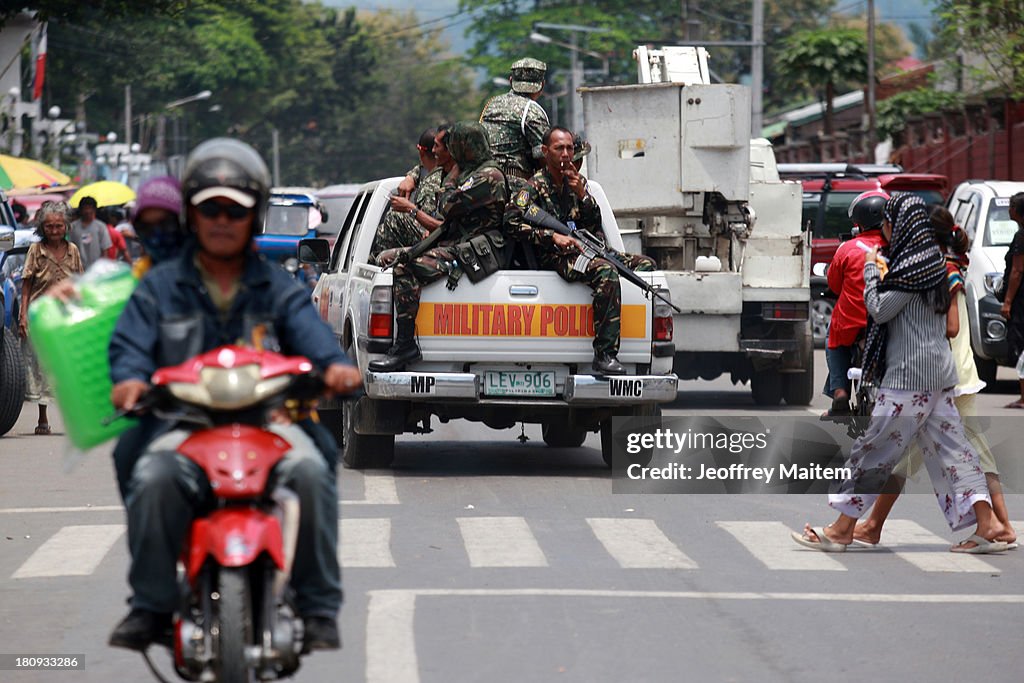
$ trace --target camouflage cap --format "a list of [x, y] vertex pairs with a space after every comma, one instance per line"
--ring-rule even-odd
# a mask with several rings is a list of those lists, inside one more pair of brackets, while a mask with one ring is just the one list
[[547, 65], [542, 61], [531, 58], [523, 58], [513, 63], [510, 69], [510, 80], [513, 91], [519, 93], [534, 93], [541, 90], [544, 82]]

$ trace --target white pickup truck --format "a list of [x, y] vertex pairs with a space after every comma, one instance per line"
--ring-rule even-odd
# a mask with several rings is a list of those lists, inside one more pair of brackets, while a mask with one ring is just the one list
[[[383, 356], [393, 341], [392, 271], [368, 262], [372, 240], [400, 177], [368, 183], [360, 189], [332, 250], [325, 240], [304, 240], [299, 250], [302, 261], [320, 264], [324, 269], [311, 298], [343, 347], [363, 372], [366, 394], [357, 401], [323, 405], [320, 415], [342, 444], [342, 463], [349, 468], [388, 467], [393, 459], [395, 435], [407, 432], [429, 433], [431, 415], [443, 421], [459, 418], [479, 421], [495, 429], [508, 429], [520, 422], [541, 424], [544, 441], [552, 447], [580, 447], [588, 432], [601, 430], [602, 458], [611, 465], [611, 416], [657, 415], [660, 403], [676, 399], [677, 377], [671, 372], [674, 354], [671, 307], [648, 299], [637, 286], [622, 280], [621, 344], [618, 359], [627, 367], [628, 375], [606, 378], [591, 375], [593, 325], [590, 290], [586, 285], [566, 283], [554, 271], [504, 270], [475, 284], [463, 277], [454, 291], [447, 290], [444, 279], [423, 287], [416, 327], [423, 358], [402, 372], [378, 373], [367, 371], [369, 362]], [[622, 249], [622, 240], [604, 193], [596, 182], [588, 185], [601, 206], [604, 232], [610, 247]], [[640, 273], [655, 286], [666, 287], [663, 273]]]

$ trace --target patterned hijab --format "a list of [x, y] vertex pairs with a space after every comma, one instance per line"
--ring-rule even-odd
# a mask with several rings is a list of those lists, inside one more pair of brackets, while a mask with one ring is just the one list
[[[944, 257], [936, 241], [934, 229], [929, 221], [925, 203], [920, 197], [909, 193], [894, 193], [886, 203], [883, 213], [885, 218], [892, 226], [892, 234], [888, 251], [889, 265], [888, 273], [878, 287], [879, 291], [904, 291], [924, 293], [936, 287], [946, 280], [947, 274]], [[869, 315], [867, 325], [865, 351], [862, 367], [865, 380], [877, 384], [883, 379], [886, 368], [885, 360], [887, 340], [887, 325], [876, 323]]]
[[461, 182], [485, 165], [494, 165], [492, 154], [486, 132], [482, 125], [476, 122], [460, 121], [451, 126], [447, 139], [447, 148], [453, 159], [458, 165], [460, 175], [457, 181]]

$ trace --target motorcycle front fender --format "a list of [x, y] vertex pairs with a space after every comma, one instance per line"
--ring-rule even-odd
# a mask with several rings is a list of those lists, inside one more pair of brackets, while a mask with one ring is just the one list
[[286, 567], [281, 527], [277, 518], [254, 509], [236, 509], [228, 508], [214, 511], [208, 516], [197, 519], [192, 524], [188, 551], [187, 572], [190, 582], [194, 582], [207, 558], [212, 556], [219, 565], [225, 567], [241, 567], [252, 563], [264, 551], [280, 571]]

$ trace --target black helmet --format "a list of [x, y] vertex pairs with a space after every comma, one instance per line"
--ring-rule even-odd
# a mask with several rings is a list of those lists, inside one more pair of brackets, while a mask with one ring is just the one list
[[187, 160], [182, 181], [182, 189], [185, 206], [197, 204], [212, 196], [225, 196], [244, 206], [255, 207], [257, 212], [253, 233], [263, 224], [271, 182], [269, 170], [258, 152], [249, 145], [236, 139], [222, 137], [205, 141], [194, 148]]
[[852, 222], [863, 230], [868, 230], [880, 228], [883, 222], [883, 212], [886, 202], [889, 198], [888, 194], [882, 190], [869, 190], [857, 196], [851, 203], [848, 211], [848, 215]]

